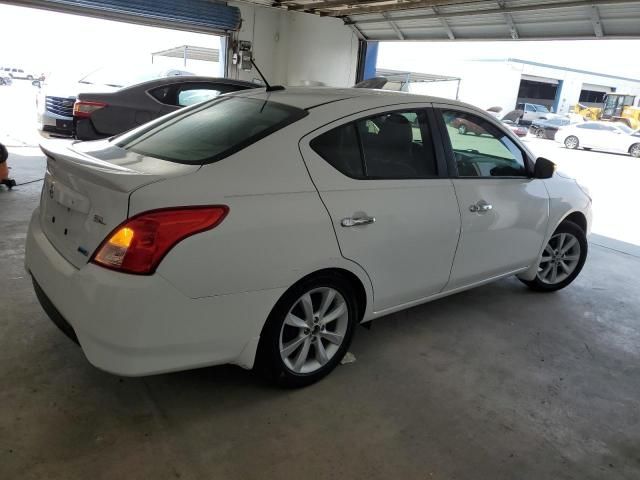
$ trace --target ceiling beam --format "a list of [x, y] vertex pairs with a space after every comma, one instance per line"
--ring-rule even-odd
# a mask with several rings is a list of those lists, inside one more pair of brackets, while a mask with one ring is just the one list
[[365, 41], [369, 40], [367, 38], [362, 32], [356, 25], [355, 23], [351, 22], [349, 18], [347, 16], [344, 23], [353, 31], [353, 32], [359, 40]]
[[[288, 10], [299, 11], [313, 11], [336, 8], [345, 7], [356, 5], [367, 5], [386, 2], [390, 2], [390, 0], [328, 0], [314, 1], [306, 3], [300, 3], [293, 0], [286, 0], [278, 2], [286, 5]], [[346, 8], [343, 13], [349, 13]]]
[[[519, 39], [519, 34], [516, 27], [512, 17], [510, 13], [503, 13], [510, 32], [511, 38], [515, 40]], [[505, 0], [498, 0], [498, 4], [500, 9], [504, 10], [506, 8], [505, 4]]]
[[598, 38], [603, 38], [604, 34], [600, 17], [598, 7], [594, 5], [591, 10], [591, 20], [593, 27], [595, 36]]
[[[322, 15], [326, 15], [337, 16], [357, 14], [391, 12], [407, 10], [419, 8], [429, 8], [435, 6], [440, 6], [462, 4], [471, 4], [481, 2], [484, 0], [354, 0], [350, 1], [342, 0], [328, 0], [322, 3], [339, 2], [343, 4], [341, 10], [331, 10], [331, 8], [341, 8], [335, 4], [322, 8], [314, 8], [317, 10], [330, 10], [322, 12]], [[305, 9], [310, 8], [305, 5]], [[380, 3], [386, 3], [381, 6]]]
[[405, 40], [405, 36], [404, 35], [397, 25], [393, 20], [388, 13], [384, 12], [386, 13], [382, 13], [383, 16], [387, 21], [390, 26], [394, 31], [398, 37], [399, 40]]
[[[455, 40], [455, 36], [447, 21], [445, 17], [440, 17], [440, 21], [447, 35], [450, 40]], [[439, 13], [438, 7], [432, 5], [432, 9], [435, 14], [438, 15]]]
[[[431, 14], [409, 15], [395, 16], [393, 21], [415, 20], [464, 17], [484, 15], [492, 15], [502, 13], [515, 13], [558, 9], [587, 6], [637, 4], [639, 0], [592, 0], [590, 1], [552, 2], [547, 3], [513, 7], [483, 9], [460, 12], [444, 13], [441, 9], [439, 14]], [[380, 23], [384, 19], [366, 19], [362, 20], [352, 19], [355, 23], [359, 24]], [[377, 13], [366, 9], [349, 10], [349, 16], [364, 14]], [[336, 16], [340, 16], [339, 12], [333, 12], [329, 15]], [[429, 8], [433, 5], [425, 5]], [[411, 8], [420, 8], [411, 6]]]

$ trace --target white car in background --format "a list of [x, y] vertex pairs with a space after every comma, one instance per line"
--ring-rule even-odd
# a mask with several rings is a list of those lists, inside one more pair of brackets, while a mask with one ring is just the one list
[[558, 130], [555, 136], [555, 140], [570, 149], [575, 149], [579, 148], [600, 150], [604, 151], [629, 154], [635, 157], [640, 157], [640, 137], [637, 132], [628, 127], [627, 125], [620, 123], [592, 121], [582, 123], [563, 127]]
[[[280, 384], [299, 386], [316, 381], [334, 369], [346, 352], [357, 324], [515, 274], [531, 289], [551, 292], [567, 286], [580, 272], [587, 255], [587, 236], [591, 220], [591, 198], [574, 180], [556, 172], [554, 163], [534, 156], [507, 127], [482, 110], [455, 101], [388, 91], [360, 89], [290, 88], [277, 91], [247, 90], [183, 109], [108, 140], [83, 142], [53, 141], [42, 146], [48, 159], [40, 206], [32, 216], [26, 244], [26, 266], [41, 304], [55, 323], [79, 343], [92, 365], [122, 375], [142, 375], [226, 363], [259, 368]], [[480, 134], [462, 136], [454, 126], [462, 118]]]

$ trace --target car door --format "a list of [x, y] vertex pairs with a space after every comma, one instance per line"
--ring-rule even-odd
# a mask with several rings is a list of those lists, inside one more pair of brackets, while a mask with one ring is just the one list
[[[548, 221], [549, 198], [543, 181], [531, 177], [533, 163], [528, 154], [504, 128], [489, 118], [470, 109], [442, 104], [438, 106], [443, 141], [454, 176], [453, 182], [459, 205], [462, 222], [462, 231], [447, 290], [459, 288], [528, 267], [535, 261], [541, 248]], [[484, 133], [473, 137], [460, 135], [450, 125], [452, 119], [461, 117], [476, 124]]]
[[614, 125], [606, 125], [607, 131], [607, 137], [608, 142], [607, 149], [611, 151], [627, 153], [630, 145], [630, 138], [629, 134], [625, 132], [622, 128]]
[[299, 144], [304, 160], [332, 222], [342, 255], [360, 265], [370, 277], [374, 290], [373, 310], [379, 312], [416, 301], [440, 292], [447, 283], [459, 235], [460, 217], [452, 182], [448, 177], [441, 143], [434, 146], [432, 131], [433, 113], [425, 107], [404, 107], [378, 109], [345, 118], [324, 127], [303, 138]]

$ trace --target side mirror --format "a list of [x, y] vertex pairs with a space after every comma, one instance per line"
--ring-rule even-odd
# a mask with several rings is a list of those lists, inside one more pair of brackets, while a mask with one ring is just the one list
[[556, 167], [554, 163], [547, 159], [542, 157], [538, 157], [535, 163], [534, 170], [534, 178], [543, 179], [547, 179], [552, 177], [555, 171]]

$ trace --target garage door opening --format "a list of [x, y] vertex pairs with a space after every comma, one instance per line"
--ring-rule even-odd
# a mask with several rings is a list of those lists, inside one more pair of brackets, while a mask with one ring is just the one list
[[518, 93], [517, 104], [527, 104], [542, 105], [551, 111], [556, 111], [559, 89], [561, 81], [554, 79], [544, 79], [536, 77], [527, 77], [523, 76], [520, 82]]
[[[0, 5], [0, 16], [3, 20], [3, 34], [11, 40], [12, 49], [4, 49], [0, 61], [0, 75], [5, 78], [0, 86], [0, 131], [4, 137], [0, 141], [12, 145], [37, 145], [45, 137], [68, 137], [74, 130], [73, 105], [79, 94], [110, 93], [146, 81], [177, 76], [189, 76], [224, 77], [226, 39], [218, 34], [185, 31], [186, 17], [175, 20], [174, 28], [165, 28], [171, 24], [168, 19], [161, 23], [163, 28], [149, 26], [143, 17], [137, 24], [135, 16], [121, 16], [122, 21], [109, 20], [47, 10], [6, 5]], [[167, 105], [176, 100], [176, 96], [167, 95], [157, 104], [158, 112]], [[141, 121], [150, 117], [145, 113], [135, 117]]]
[[[640, 143], [640, 132], [628, 127], [619, 133], [616, 124], [603, 116], [606, 94], [619, 93], [640, 98], [640, 77], [636, 69], [624, 57], [612, 56], [611, 51], [636, 51], [640, 45], [638, 40], [619, 41], [611, 40], [604, 42], [582, 41], [492, 42], [379, 42], [376, 70], [382, 72], [391, 70], [407, 72], [406, 76], [413, 78], [429, 75], [460, 78], [459, 89], [436, 89], [435, 85], [407, 83], [408, 92], [434, 95], [452, 100], [457, 98], [494, 114], [500, 120], [506, 118], [526, 125], [528, 132], [522, 140], [535, 155], [551, 159], [559, 168], [589, 188], [594, 199], [594, 216], [593, 231], [599, 242], [627, 251], [640, 252], [640, 226], [628, 220], [632, 215], [627, 206], [635, 203], [634, 177], [640, 174], [640, 162], [630, 152], [632, 144]], [[603, 120], [604, 128], [611, 126], [615, 131], [595, 145], [592, 138], [581, 134], [576, 149], [567, 148], [563, 142], [569, 124], [584, 123], [583, 110], [592, 107], [590, 121]], [[640, 117], [640, 109], [631, 102], [624, 115]]]

